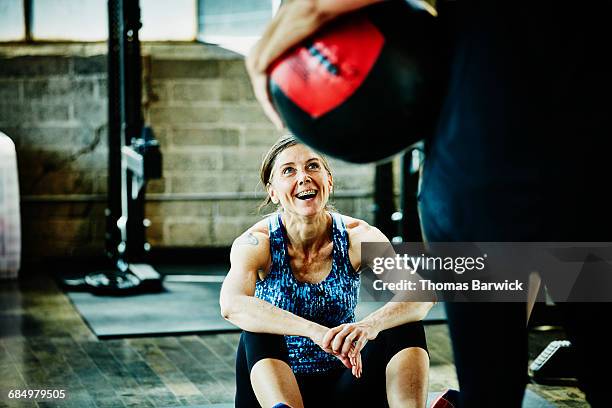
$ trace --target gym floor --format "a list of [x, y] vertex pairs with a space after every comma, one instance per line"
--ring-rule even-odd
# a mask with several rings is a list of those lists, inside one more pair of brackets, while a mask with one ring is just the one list
[[[136, 338], [100, 341], [95, 337], [67, 298], [50, 278], [43, 273], [38, 273], [18, 282], [0, 282], [0, 391], [0, 407], [166, 407], [233, 402], [234, 386], [234, 353], [240, 334], [231, 333], [165, 337]], [[447, 327], [441, 324], [427, 326], [428, 343], [431, 354], [430, 391], [438, 391], [457, 386]], [[558, 407], [586, 407], [583, 394], [575, 387], [544, 386], [532, 384], [528, 387]], [[32, 402], [9, 400], [6, 395], [10, 389], [64, 389], [68, 398], [63, 401]], [[559, 331], [537, 332], [530, 333], [530, 361], [551, 341], [564, 337]]]

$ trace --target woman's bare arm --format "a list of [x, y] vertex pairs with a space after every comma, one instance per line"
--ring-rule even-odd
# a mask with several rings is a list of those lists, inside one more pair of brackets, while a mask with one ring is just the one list
[[[323, 337], [328, 330], [326, 327], [298, 316], [275, 306], [261, 299], [254, 297], [255, 283], [260, 269], [265, 269], [269, 260], [269, 242], [266, 234], [248, 231], [234, 241], [230, 255], [231, 267], [223, 283], [220, 296], [221, 313], [224, 318], [244, 330], [259, 333], [266, 333], [284, 335], [294, 335], [308, 337], [317, 345], [322, 346]], [[346, 356], [336, 355], [339, 360], [356, 375], [361, 363], [360, 355], [356, 355], [350, 359]], [[331, 353], [331, 349], [322, 348], [326, 351]]]
[[[401, 295], [389, 302], [360, 321], [353, 323], [341, 325], [331, 329], [326, 334], [323, 341], [323, 347], [331, 348], [337, 354], [353, 356], [363, 348], [368, 340], [376, 338], [379, 332], [403, 324], [424, 319], [434, 303], [435, 294], [430, 293], [431, 301], [405, 301]], [[352, 256], [361, 258], [361, 244], [369, 242], [385, 243], [389, 244], [387, 253], [380, 256], [394, 257], [395, 253], [387, 238], [376, 228], [369, 225], [363, 221], [359, 221], [356, 226], [349, 233]], [[371, 266], [373, 259], [363, 259], [364, 263]], [[406, 271], [400, 271], [406, 276]], [[420, 294], [421, 298], [427, 294]]]
[[220, 302], [221, 312], [224, 318], [242, 329], [253, 332], [303, 336], [311, 338], [316, 342], [317, 336], [320, 343], [321, 334], [326, 332], [327, 328], [286, 311], [254, 296], [256, 282], [259, 270], [265, 268], [269, 258], [269, 246], [268, 237], [262, 233], [248, 231], [236, 239], [232, 246], [230, 258], [231, 262], [231, 267], [223, 283], [220, 296]]

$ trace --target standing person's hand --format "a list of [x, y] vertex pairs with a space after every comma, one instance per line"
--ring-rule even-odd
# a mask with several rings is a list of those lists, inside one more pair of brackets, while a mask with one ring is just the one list
[[278, 130], [282, 130], [284, 126], [282, 121], [272, 104], [269, 92], [268, 83], [268, 76], [265, 70], [261, 71], [257, 69], [254, 62], [257, 57], [252, 53], [246, 58], [246, 68], [251, 82], [255, 97], [262, 107], [264, 112]]
[[284, 128], [283, 122], [273, 106], [271, 100], [268, 87], [268, 70], [271, 64], [285, 52], [316, 31], [326, 20], [321, 18], [321, 14], [317, 2], [306, 0], [299, 0], [283, 3], [267, 27], [262, 36], [252, 49], [246, 59], [246, 66], [256, 99], [262, 107], [266, 115], [279, 130]]
[[268, 87], [268, 70], [271, 64], [285, 52], [314, 33], [325, 24], [340, 15], [383, 0], [291, 0], [283, 3], [276, 14], [266, 28], [261, 38], [255, 45], [246, 59], [246, 65], [256, 99], [258, 100], [267, 116], [278, 129], [283, 129], [283, 123], [271, 102]]

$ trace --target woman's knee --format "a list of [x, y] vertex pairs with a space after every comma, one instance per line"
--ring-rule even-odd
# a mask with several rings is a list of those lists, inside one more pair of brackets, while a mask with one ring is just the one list
[[254, 377], [264, 377], [275, 378], [282, 375], [290, 375], [294, 377], [294, 375], [291, 368], [287, 362], [282, 360], [271, 358], [264, 358], [257, 361], [253, 366], [250, 371], [250, 377], [252, 381]]
[[290, 366], [284, 361], [271, 358], [265, 358], [256, 362], [251, 369], [250, 376], [251, 384], [258, 401], [262, 407], [288, 406], [294, 408], [303, 408], [303, 403], [298, 384], [295, 376]]
[[388, 400], [390, 407], [400, 406], [405, 407], [424, 407], [427, 399], [427, 387], [429, 368], [429, 355], [425, 349], [418, 347], [410, 347], [401, 350], [393, 356], [387, 364], [385, 373], [386, 379], [387, 400]]
[[426, 350], [420, 347], [408, 347], [399, 351], [394, 355], [392, 357], [387, 364], [386, 371], [387, 376], [393, 373], [403, 369], [409, 366], [419, 371], [423, 370], [427, 371], [429, 367], [429, 355]]

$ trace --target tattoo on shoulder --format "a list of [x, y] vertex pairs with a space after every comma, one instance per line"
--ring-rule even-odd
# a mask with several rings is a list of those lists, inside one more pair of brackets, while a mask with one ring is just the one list
[[251, 245], [255, 246], [259, 244], [259, 240], [250, 232], [248, 234], [244, 234], [240, 236], [237, 242], [238, 243], [242, 245]]

